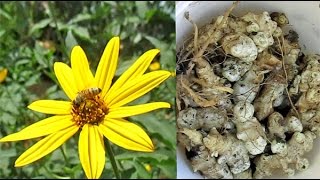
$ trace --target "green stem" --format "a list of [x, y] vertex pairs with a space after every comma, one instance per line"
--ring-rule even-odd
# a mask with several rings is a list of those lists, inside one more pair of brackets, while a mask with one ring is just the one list
[[45, 165], [43, 167], [48, 174], [52, 175], [52, 174]]
[[113, 151], [109, 141], [106, 139], [107, 152], [108, 156], [110, 159], [111, 164], [115, 175], [117, 179], [120, 179], [120, 175], [117, 167], [116, 160], [115, 160]]
[[124, 170], [124, 168], [121, 162], [119, 161], [121, 160], [117, 160], [119, 166], [121, 170]]
[[60, 146], [60, 149], [65, 160], [67, 166], [69, 166], [69, 162], [65, 152], [62, 146]]
[[55, 26], [57, 30], [58, 39], [60, 40], [61, 44], [62, 53], [65, 54], [66, 58], [67, 56], [69, 60], [70, 58], [70, 57], [66, 49], [65, 43], [63, 37], [62, 39], [62, 35], [58, 28], [58, 25], [56, 17], [52, 6], [52, 2], [49, 1], [48, 4], [49, 10], [53, 20], [55, 24]]
[[57, 179], [69, 179], [69, 177], [60, 176], [54, 173], [53, 173], [44, 165], [43, 167], [45, 170], [52, 178]]

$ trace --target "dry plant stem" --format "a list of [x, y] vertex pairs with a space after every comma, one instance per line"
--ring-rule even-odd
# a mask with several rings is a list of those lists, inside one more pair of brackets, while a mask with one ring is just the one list
[[[202, 47], [198, 47], [198, 28], [196, 24], [191, 20], [188, 13], [185, 13], [185, 18], [193, 25], [194, 29], [194, 45], [193, 49], [194, 51], [194, 55], [192, 59], [188, 64], [188, 68], [186, 74], [188, 77], [195, 65], [196, 67], [200, 69], [205, 68], [210, 66], [209, 62], [203, 58], [203, 55], [206, 50], [210, 44], [216, 43], [219, 39], [217, 37], [217, 33], [219, 33], [226, 22], [229, 15], [239, 2], [237, 1], [233, 2], [232, 6], [224, 13], [224, 16], [222, 20], [219, 24], [217, 22], [215, 25], [213, 34], [210, 35], [208, 39]], [[181, 77], [181, 87], [186, 90], [197, 104], [203, 107], [207, 107], [214, 106], [217, 104], [217, 96], [212, 99], [208, 100], [203, 98], [195, 92], [190, 88], [190, 84], [187, 79]], [[208, 87], [216, 89], [222, 91], [226, 92], [233, 93], [233, 89], [232, 89], [228, 87], [223, 87], [211, 84], [214, 83], [209, 81], [210, 82], [201, 83], [203, 87]], [[201, 77], [198, 78], [202, 79]], [[209, 83], [210, 85], [207, 84]]]
[[202, 107], [208, 107], [216, 105], [217, 101], [216, 99], [211, 100], [207, 100], [203, 98], [196, 93], [190, 88], [189, 89], [190, 85], [189, 83], [185, 78], [181, 78], [180, 81], [182, 88], [184, 88], [190, 95], [196, 103]]
[[195, 31], [194, 40], [194, 47], [193, 47], [195, 54], [194, 58], [189, 62], [189, 71], [191, 66], [192, 67], [193, 67], [190, 63], [194, 62], [195, 63], [201, 68], [206, 66], [208, 65], [207, 61], [202, 58], [203, 55], [209, 45], [218, 41], [218, 39], [216, 39], [216, 34], [220, 31], [222, 27], [225, 23], [226, 22], [228, 17], [234, 8], [238, 5], [239, 1], [235, 1], [232, 5], [224, 14], [224, 16], [218, 27], [213, 27], [215, 30], [213, 34], [210, 35], [208, 39], [200, 50], [199, 52], [198, 49], [197, 44], [198, 34], [198, 29], [196, 24], [189, 18], [189, 14], [185, 14], [185, 18], [189, 21], [191, 22], [194, 27]]
[[[186, 52], [185, 55], [181, 55], [178, 59], [178, 60], [177, 64], [187, 61], [187, 59], [192, 53], [192, 51], [185, 51], [184, 48], [185, 50], [184, 46], [186, 43], [187, 42], [190, 40], [188, 39], [186, 40], [185, 40], [182, 47], [181, 52]], [[181, 57], [183, 58], [180, 58]]]
[[191, 60], [188, 64], [188, 68], [186, 72], [187, 75], [189, 76], [191, 72], [195, 65], [194, 62], [193, 64]]
[[[233, 91], [233, 89], [229, 87], [221, 86], [211, 85], [210, 87], [214, 88], [221, 91], [227, 92], [231, 94], [233, 94], [234, 89]], [[209, 85], [205, 83], [204, 80], [195, 78], [192, 78], [192, 81], [197, 83], [204, 87], [206, 87]]]
[[294, 105], [289, 94], [288, 87], [288, 82], [287, 73], [285, 68], [284, 57], [286, 54], [284, 44], [284, 39], [283, 35], [281, 35], [282, 45], [278, 37], [277, 38], [281, 52], [282, 61], [282, 65], [284, 72], [286, 81], [286, 85], [285, 89], [289, 100], [291, 106], [295, 112], [298, 118], [301, 119], [300, 115]]
[[[178, 78], [177, 76], [176, 85], [176, 90], [177, 88], [176, 93], [176, 99], [175, 97], [176, 101], [176, 106], [178, 110], [179, 111], [175, 111], [177, 112], [181, 111], [182, 108], [181, 107], [180, 95], [181, 91], [180, 93], [181, 86], [179, 82]], [[178, 115], [178, 113], [175, 114]]]
[[234, 90], [232, 88], [223, 86], [217, 86], [213, 85], [215, 86], [210, 86], [218, 90], [230, 93], [230, 94], [234, 94], [233, 93]]
[[232, 5], [224, 14], [224, 16], [222, 20], [212, 35], [211, 35], [203, 46], [198, 53], [196, 53], [194, 60], [194, 61], [198, 61], [202, 59], [203, 58], [200, 58], [204, 53], [207, 48], [210, 44], [215, 43], [219, 40], [216, 39], [216, 35], [217, 33], [222, 27], [226, 22], [228, 17], [235, 7], [238, 5], [239, 1], [234, 1]]
[[198, 28], [197, 26], [191, 18], [190, 20], [189, 13], [190, 12], [186, 12], [184, 15], [187, 20], [193, 25], [194, 29], [194, 48], [195, 54], [198, 54], [198, 41], [197, 43], [198, 39]]
[[[198, 29], [196, 24], [190, 19], [189, 14], [187, 11], [184, 15], [187, 20], [193, 25], [194, 29], [194, 49], [196, 55], [198, 52]], [[190, 63], [188, 65], [187, 75], [190, 75], [192, 68], [193, 70], [194, 65], [193, 63], [191, 64], [192, 61], [190, 61]]]

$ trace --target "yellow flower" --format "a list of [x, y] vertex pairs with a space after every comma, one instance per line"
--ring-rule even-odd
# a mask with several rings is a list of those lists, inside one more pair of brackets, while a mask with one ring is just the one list
[[171, 104], [164, 102], [156, 102], [139, 105], [125, 106], [127, 104], [140, 97], [156, 87], [170, 76], [170, 72], [160, 70], [144, 74], [153, 59], [160, 52], [156, 48], [146, 52], [125, 72], [119, 77], [115, 83], [111, 86], [112, 80], [116, 70], [118, 58], [120, 41], [118, 37], [114, 37], [108, 43], [104, 51], [94, 76], [90, 70], [87, 58], [83, 50], [78, 46], [74, 47], [71, 53], [71, 68], [66, 64], [59, 62], [54, 63], [54, 70], [57, 78], [62, 88], [71, 101], [47, 100], [39, 100], [34, 102], [27, 107], [33, 110], [48, 114], [56, 114], [52, 116], [29, 126], [16, 133], [12, 134], [0, 139], [0, 142], [24, 140], [39, 137], [46, 136], [23, 153], [15, 162], [15, 167], [23, 166], [31, 163], [54, 151], [77, 132], [80, 131], [80, 135], [78, 144], [79, 158], [85, 173], [88, 178], [99, 178], [105, 166], [105, 149], [103, 136], [113, 143], [126, 149], [135, 151], [150, 152], [154, 151], [154, 146], [150, 138], [142, 128], [124, 119], [127, 117], [144, 113], [161, 108], [169, 108]]
[[155, 71], [160, 69], [160, 63], [158, 62], [154, 62], [150, 64], [149, 69], [151, 71]]
[[150, 164], [145, 164], [144, 166], [147, 171], [150, 172], [151, 172], [152, 168]]
[[5, 79], [7, 75], [7, 69], [3, 69], [1, 70], [0, 71], [0, 83], [2, 83]]

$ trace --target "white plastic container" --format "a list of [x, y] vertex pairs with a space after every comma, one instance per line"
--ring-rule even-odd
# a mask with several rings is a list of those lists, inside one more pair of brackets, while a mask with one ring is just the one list
[[[235, 8], [232, 14], [240, 16], [245, 14], [250, 11], [258, 13], [263, 11], [274, 12], [284, 12], [289, 19], [289, 23], [292, 29], [294, 29], [299, 35], [299, 42], [303, 52], [308, 53], [312, 52], [315, 53], [320, 54], [320, 1], [293, 2], [277, 1], [243, 1]], [[176, 3], [176, 34], [177, 50], [181, 47], [182, 43], [185, 38], [190, 36], [193, 31], [192, 25], [184, 17], [184, 13], [188, 11], [193, 21], [200, 27], [205, 24], [210, 22], [212, 18], [222, 14], [231, 6], [232, 2], [230, 1], [203, 1], [199, 2], [195, 1], [190, 1], [186, 2], [180, 1]], [[301, 178], [305, 179], [312, 178], [320, 178], [320, 136], [315, 141], [313, 150], [306, 155], [310, 163], [310, 167], [306, 170], [301, 172], [296, 171], [296, 175], [291, 178]], [[184, 149], [180, 146], [177, 147], [177, 179], [186, 179], [203, 178], [199, 173], [193, 173], [191, 166], [184, 153]], [[265, 178], [289, 178], [286, 176], [274, 176]]]

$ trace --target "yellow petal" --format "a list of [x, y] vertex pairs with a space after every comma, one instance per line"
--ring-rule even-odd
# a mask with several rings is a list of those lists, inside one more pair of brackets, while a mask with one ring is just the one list
[[26, 165], [31, 163], [45, 156], [55, 150], [78, 131], [78, 127], [76, 126], [72, 126], [70, 127], [62, 130], [47, 136], [35, 144], [30, 148], [23, 153], [16, 161], [15, 163], [15, 167], [18, 167]]
[[113, 37], [108, 43], [104, 51], [99, 63], [95, 76], [96, 82], [98, 83], [98, 87], [102, 88], [101, 96], [104, 97], [108, 91], [110, 87], [113, 78], [116, 71], [118, 60], [120, 42], [119, 37]]
[[94, 78], [91, 71], [89, 67], [89, 64], [86, 55], [83, 50], [80, 46], [76, 46], [72, 49], [71, 56], [71, 66], [74, 76], [78, 90], [79, 91], [92, 87], [96, 86]]
[[21, 140], [30, 139], [43, 136], [54, 133], [61, 130], [75, 125], [73, 121], [71, 120], [72, 116], [70, 115], [64, 115], [62, 116], [53, 116], [40, 121], [29, 126], [16, 133], [7, 136], [1, 139], [0, 138], [0, 142], [13, 141], [17, 141]]
[[62, 88], [66, 94], [71, 100], [75, 99], [76, 96], [78, 91], [77, 88], [73, 74], [71, 68], [67, 65], [63, 63], [59, 62], [55, 62], [57, 63], [54, 63], [54, 71], [57, 78]]
[[80, 161], [87, 177], [87, 178], [92, 179], [96, 179], [100, 177], [105, 165], [105, 154], [103, 137], [102, 135], [99, 131], [97, 126], [88, 124], [85, 124], [82, 129], [79, 139], [79, 148], [78, 146]]
[[133, 106], [121, 107], [113, 108], [109, 109], [109, 112], [107, 116], [109, 118], [122, 118], [132, 116], [149, 112], [157, 109], [164, 108], [170, 108], [170, 104], [165, 102], [153, 102], [155, 103], [150, 103], [139, 105]]
[[4, 69], [0, 70], [0, 83], [4, 81], [7, 75], [7, 69]]
[[70, 114], [71, 108], [71, 102], [66, 101], [50, 100], [39, 100], [32, 103], [28, 106], [28, 108], [35, 111], [44, 113], [49, 114], [62, 114], [60, 115], [66, 114]]
[[103, 121], [103, 122], [99, 124], [99, 129], [102, 134], [109, 140], [113, 143], [117, 145], [126, 149], [137, 151], [148, 152], [152, 152], [154, 151], [154, 147], [152, 142], [150, 138], [142, 128], [128, 121], [121, 119], [114, 119], [108, 118]]
[[106, 101], [108, 105], [110, 108], [114, 108], [119, 107], [128, 103], [140, 97], [150, 91], [161, 83], [169, 77], [170, 77], [171, 73], [167, 71], [164, 71], [160, 70], [158, 71], [154, 71], [146, 74], [138, 78], [134, 79], [127, 83], [122, 87], [109, 96], [107, 97]]
[[138, 59], [132, 66], [124, 72], [114, 84], [111, 88], [107, 95], [108, 97], [111, 93], [112, 94], [119, 89], [125, 84], [133, 79], [137, 78], [143, 75], [156, 55], [160, 52], [158, 49], [153, 49], [146, 52], [141, 56]]

